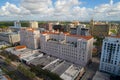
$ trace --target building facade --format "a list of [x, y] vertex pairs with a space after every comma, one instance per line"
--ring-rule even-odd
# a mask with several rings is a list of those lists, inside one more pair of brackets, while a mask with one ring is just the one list
[[110, 25], [108, 23], [98, 22], [94, 22], [93, 19], [90, 23], [90, 27], [91, 25], [90, 30], [90, 34], [94, 36], [104, 37], [109, 35], [109, 29]]
[[38, 28], [38, 22], [36, 21], [30, 21], [29, 24], [30, 27], [33, 28]]
[[19, 43], [20, 41], [20, 34], [11, 32], [10, 33], [8, 32], [3, 32], [1, 33], [0, 34], [0, 40], [5, 41], [9, 43], [14, 45], [15, 43]]
[[113, 74], [118, 75], [120, 75], [120, 37], [107, 37], [103, 40], [102, 53], [100, 62], [100, 66], [99, 68], [102, 72], [103, 71]]
[[34, 49], [38, 49], [39, 48], [39, 44], [40, 40], [39, 42], [40, 38], [40, 34], [39, 30], [37, 30], [30, 28], [23, 28], [25, 29], [21, 29], [20, 32], [20, 40], [21, 38], [20, 43], [21, 45], [25, 45], [28, 47], [26, 48]]
[[89, 62], [90, 59], [91, 61], [92, 55], [93, 41], [93, 37], [91, 36], [83, 36], [71, 35], [67, 33], [60, 33], [44, 32], [46, 33], [42, 33], [41, 36], [40, 41], [41, 51], [50, 55], [61, 58], [62, 59], [66, 60], [79, 65], [84, 66]]
[[85, 27], [87, 26], [84, 24], [79, 24], [78, 26], [70, 28], [70, 33], [75, 35], [84, 36], [89, 36], [90, 34], [89, 33], [89, 29]]

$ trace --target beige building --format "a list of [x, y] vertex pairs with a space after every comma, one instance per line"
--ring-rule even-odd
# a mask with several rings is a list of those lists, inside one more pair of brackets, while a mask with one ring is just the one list
[[36, 21], [30, 21], [29, 24], [30, 27], [33, 28], [38, 28], [38, 22]]
[[38, 49], [39, 47], [40, 33], [40, 31], [38, 30], [36, 30], [32, 28], [24, 28], [20, 30], [20, 40], [21, 38], [20, 43], [21, 45], [25, 45], [29, 48], [34, 49]]
[[93, 19], [90, 23], [91, 29], [90, 27], [90, 31], [91, 35], [95, 36], [104, 37], [109, 35], [109, 29], [110, 25], [108, 23], [98, 22], [94, 22]]
[[11, 33], [6, 32], [2, 32], [1, 34], [0, 32], [0, 40], [5, 41], [11, 44], [19, 43], [20, 41], [20, 35], [17, 33], [9, 32]]
[[50, 55], [58, 57], [64, 60], [66, 60], [79, 65], [84, 66], [92, 59], [92, 55], [93, 43], [93, 37], [91, 36], [83, 36], [71, 35], [68, 33], [50, 32], [44, 32], [46, 33], [42, 33], [40, 39], [40, 41], [41, 51]]

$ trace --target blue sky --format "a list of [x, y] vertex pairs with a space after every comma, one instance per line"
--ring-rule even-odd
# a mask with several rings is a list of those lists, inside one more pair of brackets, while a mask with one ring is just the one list
[[[90, 8], [94, 8], [96, 6], [103, 4], [109, 3], [111, 1], [109, 0], [79, 0], [82, 1], [84, 4], [82, 6]], [[114, 0], [114, 3], [119, 2], [120, 0]]]
[[[108, 3], [111, 1], [109, 0], [78, 0], [84, 3], [81, 5], [82, 7], [93, 8], [98, 5]], [[18, 5], [19, 4], [21, 0], [0, 0], [0, 6], [2, 6], [7, 2], [8, 2]], [[114, 3], [119, 2], [120, 0], [114, 0]], [[56, 0], [53, 0], [53, 2], [56, 2]], [[34, 0], [34, 1], [35, 1], [36, 0]]]
[[[120, 16], [118, 16], [120, 13], [120, 0], [113, 0], [113, 5], [110, 5], [110, 0], [43, 0], [45, 1], [37, 0], [0, 0], [0, 20], [15, 20], [19, 19], [23, 20], [27, 19], [41, 20], [74, 20], [89, 20], [93, 17], [97, 20], [120, 20]], [[91, 15], [92, 13], [92, 17]]]
[[21, 0], [0, 0], [0, 6], [2, 6], [7, 2], [8, 2], [18, 5], [20, 1]]

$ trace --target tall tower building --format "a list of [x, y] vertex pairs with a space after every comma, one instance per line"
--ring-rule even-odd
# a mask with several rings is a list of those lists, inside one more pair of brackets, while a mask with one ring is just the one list
[[102, 52], [101, 56], [100, 65], [99, 69], [102, 71], [104, 71], [112, 74], [119, 75], [120, 77], [120, 37], [114, 37], [116, 36], [112, 37], [106, 37], [103, 41]]
[[40, 33], [39, 30], [36, 30], [32, 28], [24, 28], [20, 30], [20, 44], [23, 45], [24, 45], [31, 49], [38, 49], [39, 47], [40, 42], [39, 44], [40, 37]]
[[34, 21], [30, 21], [29, 24], [30, 27], [33, 28], [38, 28], [38, 22]]

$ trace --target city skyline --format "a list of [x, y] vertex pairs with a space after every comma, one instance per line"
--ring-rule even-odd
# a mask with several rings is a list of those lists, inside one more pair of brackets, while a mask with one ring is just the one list
[[120, 13], [120, 1], [118, 0], [99, 0], [101, 1], [94, 0], [88, 1], [90, 0], [41, 0], [22, 0], [2, 0], [4, 1], [0, 1], [0, 21], [13, 20], [31, 20], [48, 21], [56, 20], [65, 21], [78, 20], [83, 21], [87, 21], [92, 19], [92, 18], [96, 20], [107, 20], [111, 21], [112, 20], [119, 21], [120, 19], [119, 15]]

